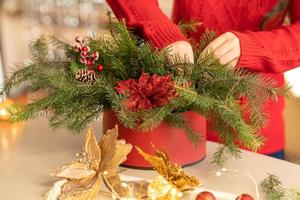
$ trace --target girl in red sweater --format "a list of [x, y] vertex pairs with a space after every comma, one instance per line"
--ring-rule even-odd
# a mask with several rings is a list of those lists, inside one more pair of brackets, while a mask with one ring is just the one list
[[[181, 32], [176, 24], [182, 20], [186, 21], [195, 20], [202, 22], [197, 31], [193, 36], [198, 41], [205, 28], [216, 30], [221, 34], [207, 46], [204, 52], [211, 52], [219, 59], [222, 64], [230, 64], [230, 66], [238, 68], [242, 67], [252, 71], [259, 72], [265, 75], [273, 77], [280, 86], [284, 84], [283, 72], [287, 71], [300, 65], [300, 0], [228, 0], [224, 1], [216, 0], [174, 0], [173, 21], [169, 20], [162, 12], [159, 8], [157, 0], [107, 0], [118, 19], [125, 18], [127, 25], [141, 31], [145, 39], [149, 41], [153, 46], [160, 48], [172, 47], [171, 55], [177, 54], [188, 59], [192, 63], [194, 59], [191, 46]], [[269, 114], [270, 120], [269, 124], [261, 130], [261, 133], [266, 139], [265, 145], [260, 149], [260, 153], [271, 155], [279, 158], [283, 158], [283, 151], [285, 142], [284, 137], [284, 121], [283, 117], [284, 101], [284, 97], [279, 97], [277, 102], [269, 102], [265, 110]], [[288, 10], [291, 20], [291, 25], [287, 26], [283, 26], [284, 17]], [[214, 133], [208, 132], [208, 140], [217, 141], [217, 137]]]

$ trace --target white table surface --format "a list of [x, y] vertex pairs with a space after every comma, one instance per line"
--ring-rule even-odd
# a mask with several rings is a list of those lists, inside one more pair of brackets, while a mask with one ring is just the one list
[[[7, 200], [32, 200], [41, 199], [44, 194], [52, 185], [56, 179], [47, 175], [51, 172], [62, 164], [75, 158], [75, 154], [80, 151], [84, 134], [74, 136], [65, 130], [51, 130], [48, 126], [46, 119], [40, 118], [38, 119], [29, 121], [20, 125], [9, 126], [0, 122], [0, 199]], [[280, 177], [285, 187], [300, 188], [300, 166], [292, 163], [245, 151], [243, 151], [241, 160], [230, 160], [226, 168], [232, 169], [251, 174], [258, 183], [266, 177], [268, 173], [274, 173]], [[188, 173], [200, 177], [205, 186], [205, 178], [202, 177], [205, 173], [215, 168], [209, 162], [217, 146], [217, 143], [207, 142], [207, 156], [205, 160], [193, 166], [185, 168]], [[128, 169], [125, 174], [152, 179], [156, 177], [156, 173], [152, 171], [136, 170]], [[100, 133], [100, 122], [95, 125], [96, 132]], [[106, 198], [100, 197], [101, 200]], [[180, 150], [184, 151], [184, 147]]]

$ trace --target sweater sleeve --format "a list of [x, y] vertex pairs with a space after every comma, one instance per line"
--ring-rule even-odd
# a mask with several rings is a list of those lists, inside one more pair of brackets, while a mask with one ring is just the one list
[[258, 72], [273, 73], [282, 73], [296, 67], [300, 66], [300, 0], [291, 0], [290, 3], [291, 25], [283, 27], [269, 31], [265, 31], [253, 32], [254, 31], [239, 32], [233, 31], [239, 39], [241, 48], [241, 55], [237, 67], [241, 67], [246, 68], [250, 70]]
[[186, 41], [186, 39], [180, 31], [179, 27], [171, 21], [163, 14], [158, 5], [157, 0], [107, 0], [107, 2], [110, 6], [118, 19], [125, 19], [127, 26], [138, 30], [142, 33], [144, 38], [149, 41], [151, 45], [158, 48], [162, 48], [174, 42], [183, 40]]

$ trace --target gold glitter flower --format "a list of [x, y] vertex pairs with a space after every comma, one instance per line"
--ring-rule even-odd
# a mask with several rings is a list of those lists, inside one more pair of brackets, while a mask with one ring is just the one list
[[109, 188], [114, 196], [122, 195], [128, 192], [126, 188], [116, 190], [109, 186], [112, 184], [117, 188], [117, 186], [121, 188], [121, 182], [117, 173], [117, 169], [121, 163], [125, 161], [128, 154], [131, 150], [132, 146], [123, 140], [117, 140], [118, 134], [118, 129], [117, 126], [115, 128], [107, 131], [102, 137], [98, 144], [92, 129], [90, 127], [86, 135], [83, 147], [83, 151], [80, 155], [80, 159], [71, 162], [64, 165], [53, 172], [50, 175], [64, 179], [55, 183], [53, 187], [46, 195], [46, 200], [91, 200], [95, 199], [97, 194], [100, 190], [101, 186], [101, 180], [104, 179], [106, 184]]
[[196, 177], [194, 177], [186, 174], [180, 165], [171, 162], [166, 152], [160, 151], [153, 146], [154, 152], [155, 155], [151, 155], [136, 147], [139, 153], [143, 156], [145, 160], [149, 162], [153, 167], [160, 175], [149, 185], [148, 190], [148, 195], [151, 199], [162, 200], [174, 200], [178, 199], [182, 196], [182, 192], [192, 190], [201, 183], [199, 181]]

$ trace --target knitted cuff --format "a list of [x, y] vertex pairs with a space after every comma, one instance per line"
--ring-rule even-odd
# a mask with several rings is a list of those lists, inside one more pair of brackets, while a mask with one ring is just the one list
[[152, 46], [159, 48], [163, 48], [175, 42], [180, 41], [188, 41], [185, 37], [181, 32], [178, 26], [172, 23], [167, 23], [155, 22], [151, 21], [153, 22], [145, 22], [144, 30], [144, 34], [145, 38], [149, 41]]
[[264, 50], [264, 46], [255, 40], [255, 36], [254, 38], [251, 32], [242, 32], [244, 33], [232, 31], [234, 32], [231, 33], [233, 33], [238, 37], [240, 41], [240, 45], [241, 53], [237, 66], [238, 67], [246, 68], [253, 71], [261, 71], [260, 67], [263, 66], [262, 61], [262, 56], [263, 58], [265, 52]]

